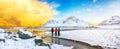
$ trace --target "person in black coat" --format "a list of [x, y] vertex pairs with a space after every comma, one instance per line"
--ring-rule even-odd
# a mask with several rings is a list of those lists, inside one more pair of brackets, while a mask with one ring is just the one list
[[51, 33], [53, 38], [54, 28], [51, 28]]
[[54, 28], [52, 26], [51, 31], [51, 41], [53, 44], [53, 38], [54, 32]]

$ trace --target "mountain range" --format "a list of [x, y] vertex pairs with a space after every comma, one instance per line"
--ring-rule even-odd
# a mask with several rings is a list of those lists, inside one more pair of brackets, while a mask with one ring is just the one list
[[[79, 19], [80, 18], [78, 18], [74, 16], [72, 16], [62, 19], [54, 19], [47, 21], [48, 22], [43, 25], [45, 26], [90, 26], [90, 24], [89, 23]], [[112, 17], [106, 20], [102, 21], [99, 25], [120, 25], [120, 16], [112, 16]]]
[[82, 20], [81, 20], [74, 16], [71, 16], [64, 19], [56, 20], [53, 20], [55, 19], [50, 20], [45, 24], [43, 25], [46, 26], [86, 26], [90, 25], [86, 22]]
[[113, 16], [109, 19], [105, 20], [98, 25], [120, 25], [120, 16]]

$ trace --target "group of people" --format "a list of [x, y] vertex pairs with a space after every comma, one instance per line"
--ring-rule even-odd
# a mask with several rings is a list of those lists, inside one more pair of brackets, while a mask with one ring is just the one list
[[51, 32], [52, 36], [56, 35], [54, 36], [60, 36], [60, 28], [54, 27], [56, 28], [51, 28]]

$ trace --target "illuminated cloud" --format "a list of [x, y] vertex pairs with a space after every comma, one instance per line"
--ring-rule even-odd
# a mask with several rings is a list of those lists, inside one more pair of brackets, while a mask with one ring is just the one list
[[51, 8], [46, 2], [40, 2], [37, 0], [0, 0], [0, 27], [30, 27], [28, 26], [32, 27], [36, 27], [41, 26], [45, 23], [50, 19], [51, 19], [52, 16], [56, 14], [56, 11]]
[[53, 8], [56, 8], [60, 6], [60, 4], [58, 3], [52, 2], [51, 4], [50, 2], [50, 6]]
[[113, 8], [117, 6], [113, 4], [112, 4], [108, 6], [111, 8]]
[[97, 0], [93, 0], [93, 3], [97, 2]]
[[87, 12], [91, 12], [92, 10], [89, 8], [86, 9]]

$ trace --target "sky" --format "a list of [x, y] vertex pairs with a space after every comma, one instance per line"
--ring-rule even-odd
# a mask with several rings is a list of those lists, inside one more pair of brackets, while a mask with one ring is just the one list
[[95, 25], [98, 24], [103, 21], [110, 18], [110, 17], [118, 15], [116, 16], [120, 16], [120, 0], [41, 0], [39, 1], [46, 2], [58, 12], [58, 14], [52, 17], [55, 18], [65, 18], [70, 16], [74, 16], [80, 19], [88, 22]]

